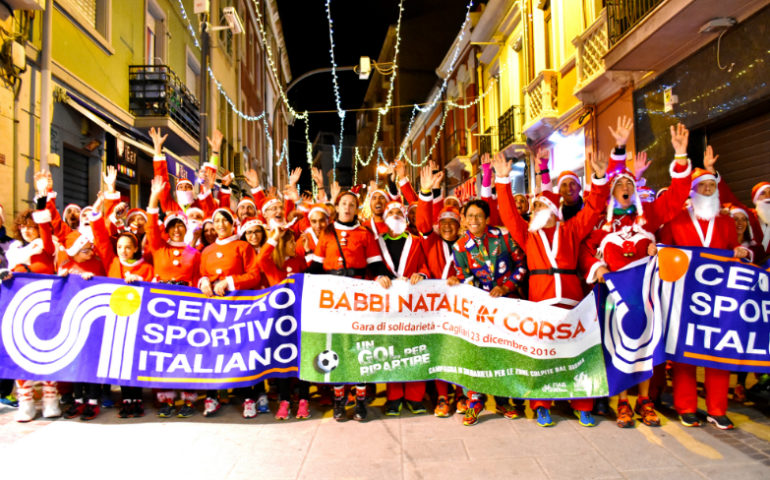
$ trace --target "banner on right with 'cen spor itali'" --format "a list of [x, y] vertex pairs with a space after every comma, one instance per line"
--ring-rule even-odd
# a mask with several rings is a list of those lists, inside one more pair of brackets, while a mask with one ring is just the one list
[[489, 293], [467, 285], [447, 286], [445, 281], [425, 280], [413, 286], [399, 279], [387, 290], [370, 281], [338, 277], [307, 275], [303, 287], [300, 375], [303, 380], [322, 383], [368, 383], [441, 379], [487, 394], [520, 398], [561, 399], [605, 396], [609, 394], [594, 300], [592, 294], [571, 311], [528, 301], [489, 297]]

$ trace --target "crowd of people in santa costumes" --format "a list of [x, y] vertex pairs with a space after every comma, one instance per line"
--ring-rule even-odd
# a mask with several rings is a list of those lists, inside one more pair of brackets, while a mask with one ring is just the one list
[[[549, 151], [541, 148], [534, 157], [540, 184], [538, 192], [513, 192], [510, 185], [511, 162], [501, 154], [480, 157], [480, 197], [465, 200], [441, 194], [444, 173], [432, 162], [424, 165], [414, 186], [401, 159], [392, 165], [382, 186], [372, 181], [364, 198], [360, 186], [343, 191], [335, 181], [327, 195], [322, 172], [314, 167], [310, 173], [318, 189], [315, 196], [297, 191], [302, 169], [293, 170], [283, 190], [261, 184], [257, 171], [244, 172], [245, 193], [236, 199], [232, 189], [233, 175], [217, 176], [222, 135], [217, 131], [209, 141], [213, 155], [193, 179], [171, 181], [163, 148], [166, 136], [154, 128], [149, 131], [154, 145], [154, 174], [147, 209], [129, 208], [116, 190], [116, 168], [105, 168], [103, 189], [93, 205], [68, 205], [59, 213], [50, 173], [40, 171], [34, 176], [35, 208], [20, 212], [9, 226], [0, 207], [0, 276], [7, 281], [17, 272], [82, 276], [86, 281], [101, 277], [193, 287], [209, 298], [236, 291], [268, 288], [300, 273], [335, 275], [372, 281], [371, 289], [390, 289], [397, 278], [413, 285], [426, 279], [443, 280], [449, 287], [465, 283], [496, 297], [523, 299], [569, 309], [581, 301], [598, 281], [634, 262], [656, 254], [658, 244], [731, 249], [735, 258], [760, 263], [770, 255], [770, 182], [759, 182], [752, 191], [752, 207], [742, 204], [715, 170], [717, 155], [707, 147], [702, 168], [693, 168], [687, 154], [689, 133], [683, 125], [671, 126], [670, 139], [675, 155], [669, 167], [671, 182], [656, 193], [647, 187], [643, 174], [650, 163], [642, 152], [630, 160], [625, 147], [633, 128], [629, 118], [620, 118], [610, 132], [616, 144], [612, 152], [593, 154], [584, 186], [581, 176], [566, 170], [551, 180]], [[271, 412], [271, 397], [276, 400], [275, 419], [310, 418], [313, 386], [296, 378], [257, 383], [231, 392], [240, 401], [230, 402], [226, 391], [159, 390], [148, 393], [137, 387], [122, 387], [117, 416], [125, 419], [144, 415], [146, 394], [153, 394], [159, 417], [215, 416], [227, 403], [237, 403], [246, 419]], [[474, 426], [491, 399], [483, 392], [468, 391], [443, 381], [391, 382], [385, 386], [384, 415], [399, 416], [404, 406], [415, 415], [427, 412], [429, 403], [436, 417], [463, 416], [463, 425]], [[42, 416], [93, 419], [110, 406], [110, 387], [98, 384], [42, 382]], [[615, 416], [618, 427], [633, 427], [637, 420], [652, 428], [661, 424], [655, 403], [668, 371], [661, 364], [652, 380], [639, 383], [634, 407], [627, 391], [619, 394]], [[345, 419], [366, 420], [375, 388], [364, 384], [315, 386], [321, 397], [319, 408], [331, 406], [333, 419]], [[674, 362], [670, 367], [674, 408], [683, 426], [699, 426], [695, 367]], [[730, 371], [705, 368], [706, 420], [722, 429], [734, 428], [727, 414]], [[554, 426], [550, 400], [496, 397], [495, 412], [507, 419], [527, 417], [526, 400], [538, 426]], [[0, 381], [0, 403], [18, 406], [17, 421], [32, 421], [37, 414], [32, 380]], [[570, 403], [582, 427], [596, 425], [596, 416], [611, 413], [606, 399], [573, 399]], [[733, 399], [745, 399], [746, 374], [739, 376]]]

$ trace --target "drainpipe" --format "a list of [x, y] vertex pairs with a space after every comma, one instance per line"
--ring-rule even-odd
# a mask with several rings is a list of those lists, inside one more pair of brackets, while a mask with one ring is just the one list
[[53, 13], [53, 0], [46, 0], [46, 4], [43, 16], [41, 62], [41, 90], [40, 113], [40, 170], [48, 170], [48, 156], [50, 152], [51, 123], [52, 119], [51, 108], [52, 103], [51, 72], [52, 19]]

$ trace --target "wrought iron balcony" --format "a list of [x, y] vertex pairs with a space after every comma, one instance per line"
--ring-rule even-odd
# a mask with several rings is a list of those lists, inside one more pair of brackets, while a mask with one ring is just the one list
[[184, 129], [188, 133], [195, 138], [199, 135], [200, 123], [199, 102], [169, 67], [164, 65], [131, 65], [129, 69], [129, 111], [137, 117], [167, 117], [171, 119]]
[[486, 153], [492, 155], [492, 133], [493, 127], [488, 127], [484, 134], [479, 136], [479, 158]]
[[519, 107], [514, 105], [508, 108], [498, 119], [498, 145], [500, 149], [503, 149], [516, 141], [516, 111]]
[[625, 34], [638, 24], [664, 0], [610, 0], [606, 2], [608, 23], [609, 39], [609, 46], [611, 47], [617, 43]]

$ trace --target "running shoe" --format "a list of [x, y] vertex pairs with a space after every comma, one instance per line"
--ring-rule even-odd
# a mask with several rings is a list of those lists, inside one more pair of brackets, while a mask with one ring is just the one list
[[442, 418], [450, 416], [450, 407], [446, 397], [440, 396], [438, 400], [437, 404], [434, 410], [434, 415], [438, 417], [442, 417]]
[[204, 409], [203, 413], [204, 417], [209, 417], [213, 416], [220, 410], [221, 406], [219, 401], [215, 398], [207, 397], [204, 402]]
[[305, 399], [300, 399], [299, 402], [296, 417], [294, 418], [301, 419], [307, 419], [311, 417], [309, 409], [309, 402]]
[[687, 427], [700, 427], [700, 421], [695, 413], [685, 413], [679, 415], [679, 419], [681, 424]]
[[577, 411], [576, 409], [575, 414], [578, 418], [580, 426], [589, 427], [593, 427], [597, 424], [591, 412], [589, 411]]
[[553, 421], [550, 414], [550, 410], [544, 407], [538, 407], [536, 410], [537, 424], [542, 427], [549, 427], [554, 425]]
[[275, 420], [288, 420], [290, 413], [290, 405], [289, 401], [284, 400], [279, 402], [279, 407], [275, 416]]
[[735, 428], [731, 420], [725, 415], [721, 415], [717, 416], [707, 415], [707, 421], [715, 426], [719, 429], [724, 430], [731, 430]]
[[648, 426], [660, 426], [661, 424], [660, 419], [655, 411], [654, 404], [650, 399], [642, 399], [641, 401], [637, 401], [635, 408], [635, 412], [641, 417], [644, 424]]
[[618, 403], [617, 412], [617, 417], [616, 422], [618, 427], [623, 428], [630, 428], [634, 427], [635, 423], [633, 412], [628, 402], [626, 401], [622, 401]]

